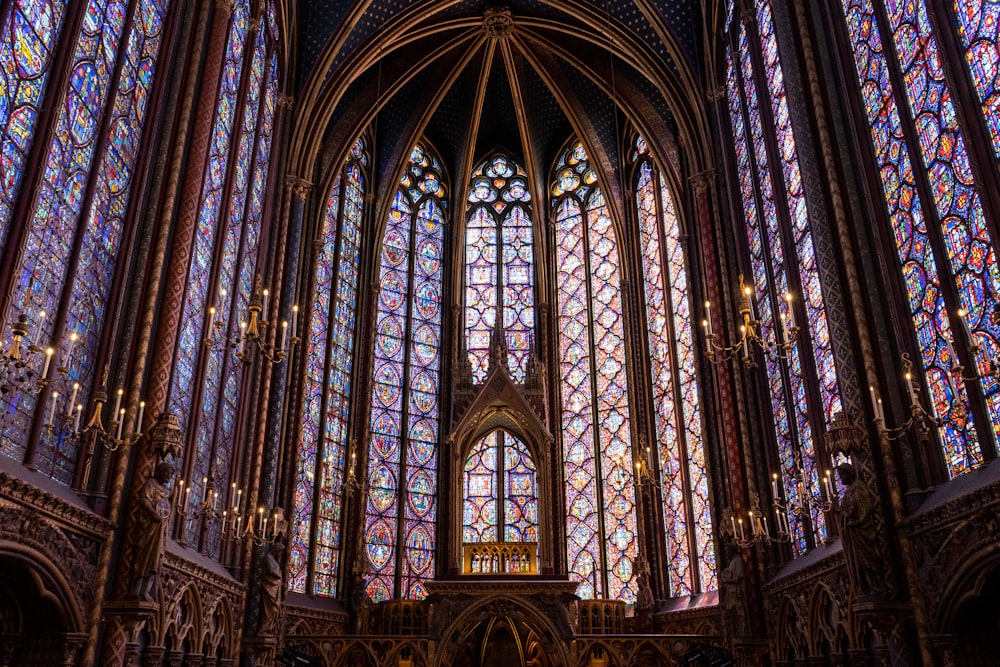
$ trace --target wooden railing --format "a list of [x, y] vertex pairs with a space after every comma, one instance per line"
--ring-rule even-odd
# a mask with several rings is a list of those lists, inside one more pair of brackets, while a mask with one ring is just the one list
[[537, 574], [537, 542], [516, 542], [512, 543], [504, 542], [463, 543], [463, 574], [530, 575]]

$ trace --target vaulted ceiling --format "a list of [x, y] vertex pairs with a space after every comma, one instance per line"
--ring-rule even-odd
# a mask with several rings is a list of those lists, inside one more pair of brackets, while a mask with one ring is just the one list
[[716, 2], [693, 0], [507, 0], [358, 0], [289, 2], [286, 14], [295, 29], [293, 65], [297, 87], [291, 169], [310, 181], [321, 177], [325, 164], [338, 163], [355, 137], [367, 129], [376, 135], [376, 165], [384, 191], [375, 195], [384, 202], [414, 142], [423, 137], [443, 159], [453, 188], [460, 192], [473, 165], [495, 147], [504, 149], [525, 165], [535, 189], [545, 191], [547, 173], [564, 143], [572, 134], [582, 138], [613, 200], [620, 193], [622, 137], [625, 128], [632, 125], [642, 131], [677, 179], [682, 161], [695, 170], [708, 159], [704, 110], [704, 57], [709, 25], [717, 24]]

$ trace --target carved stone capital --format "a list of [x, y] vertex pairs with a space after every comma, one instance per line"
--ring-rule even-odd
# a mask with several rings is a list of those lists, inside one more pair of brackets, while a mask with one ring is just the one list
[[311, 182], [301, 178], [292, 176], [287, 176], [285, 180], [285, 186], [291, 193], [293, 197], [304, 202], [306, 200], [311, 190], [312, 186]]
[[216, 0], [216, 10], [230, 14], [231, 14], [234, 6], [234, 0]]
[[279, 93], [277, 100], [277, 103], [280, 108], [290, 109], [294, 108], [295, 98], [296, 97], [282, 93]]
[[707, 169], [691, 176], [689, 180], [693, 189], [695, 196], [701, 196], [705, 194], [714, 182], [715, 172], [713, 169]]

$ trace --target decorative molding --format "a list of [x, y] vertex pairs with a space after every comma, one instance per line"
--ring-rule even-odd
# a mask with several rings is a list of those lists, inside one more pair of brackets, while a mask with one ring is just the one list
[[32, 512], [43, 514], [77, 532], [84, 531], [93, 539], [104, 539], [113, 529], [109, 521], [87, 509], [69, 502], [9, 473], [0, 471], [0, 497], [6, 498], [17, 504], [30, 508]]
[[483, 25], [482, 26], [484, 34], [491, 39], [500, 39], [505, 38], [510, 35], [514, 28], [513, 16], [509, 8], [488, 8], [484, 13]]

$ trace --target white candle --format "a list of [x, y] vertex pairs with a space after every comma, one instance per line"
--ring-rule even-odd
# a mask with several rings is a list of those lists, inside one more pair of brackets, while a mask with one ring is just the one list
[[258, 511], [259, 516], [258, 523], [258, 530], [262, 530], [265, 519], [264, 514], [264, 508], [259, 506]]
[[78, 336], [76, 332], [70, 333], [69, 342], [66, 351], [63, 364], [63, 368], [69, 369], [70, 367], [71, 356], [77, 340]]
[[72, 416], [72, 412], [74, 408], [80, 387], [79, 383], [74, 382], [71, 397], [68, 406], [67, 413], [67, 417]]
[[884, 422], [885, 420], [884, 409], [882, 400], [878, 398], [878, 418]]
[[59, 393], [57, 392], [53, 392], [52, 397], [52, 402], [50, 406], [50, 412], [48, 417], [47, 424], [54, 425], [55, 421], [54, 418], [57, 408]]
[[187, 509], [188, 503], [190, 497], [191, 489], [189, 485], [185, 490], [185, 492], [182, 504], [182, 511], [185, 511]]
[[871, 384], [869, 387], [871, 401], [873, 409], [875, 419], [880, 419], [879, 410], [878, 400], [873, 386]]
[[242, 515], [237, 515], [236, 520], [236, 527], [234, 535], [235, 539], [240, 537], [240, 530], [242, 519]]
[[136, 429], [138, 433], [142, 433], [142, 422], [144, 413], [145, 405], [146, 405], [144, 401], [140, 401], [139, 406], [139, 410], [137, 422]]
[[213, 502], [212, 506], [213, 510], [217, 511], [218, 505], [219, 495], [217, 491], [213, 491]]
[[46, 380], [48, 375], [49, 370], [51, 361], [55, 351], [52, 347], [46, 348], [45, 356], [45, 360], [42, 373], [42, 380]]
[[263, 293], [263, 302], [262, 307], [263, 319], [267, 319], [268, 308], [269, 294], [269, 290], [264, 288]]
[[38, 320], [36, 324], [35, 330], [31, 340], [31, 344], [37, 345], [40, 341], [42, 333], [42, 329], [44, 320], [46, 316], [46, 311], [42, 310], [38, 314]]
[[113, 415], [118, 415], [124, 391], [122, 388], [119, 388], [116, 393], [116, 401], [113, 412]]
[[736, 520], [734, 516], [730, 516], [731, 519], [732, 531], [735, 538], [737, 535], [736, 524]]
[[247, 326], [245, 321], [240, 321], [240, 336], [238, 349], [238, 353], [242, 354], [244, 350], [244, 345], [246, 333], [246, 326]]
[[749, 346], [747, 338], [747, 329], [745, 325], [741, 325], [741, 343], [743, 350], [743, 357], [744, 361], [749, 361]]
[[267, 539], [267, 535], [268, 519], [267, 517], [264, 517], [263, 522], [263, 526], [262, 537], [265, 541]]
[[705, 303], [705, 324], [707, 335], [712, 336], [713, 334], [713, 329], [712, 325], [710, 305], [710, 301], [706, 300]]
[[909, 402], [911, 407], [916, 404], [916, 397], [912, 382], [912, 377], [910, 373], [906, 373], [905, 376], [906, 387], [908, 392]]
[[287, 349], [288, 331], [288, 322], [283, 320], [282, 325], [282, 337], [280, 349], [283, 350]]
[[235, 505], [237, 513], [242, 514], [242, 489], [239, 489], [236, 496], [237, 500]]
[[80, 429], [80, 424], [82, 412], [83, 407], [82, 404], [77, 404], [75, 424], [74, 431], [79, 433]]
[[122, 440], [122, 432], [125, 412], [125, 408], [119, 409], [118, 418], [118, 423], [116, 436], [116, 440]]
[[208, 478], [203, 476], [203, 490], [202, 505], [207, 506], [209, 498], [208, 491]]
[[795, 328], [796, 324], [793, 305], [793, 298], [791, 292], [786, 293], [785, 297], [788, 308], [788, 322], [790, 328]]
[[749, 525], [751, 526], [751, 530], [752, 536], [755, 536], [757, 532], [756, 529], [756, 524], [754, 520], [754, 516], [752, 511], [748, 512], [749, 518]]
[[772, 491], [774, 499], [778, 499], [778, 482], [777, 484], [778, 477], [778, 473], [772, 473]]
[[738, 521], [738, 531], [739, 537], [741, 540], [745, 539], [745, 534], [744, 532], [742, 519], [740, 518]]
[[297, 304], [294, 304], [292, 310], [291, 332], [291, 336], [293, 339], [296, 337], [297, 327], [297, 323], [299, 308]]
[[964, 308], [960, 308], [957, 312], [961, 325], [963, 331], [967, 342], [970, 347], [976, 344], [975, 343], [966, 318], [969, 313]]
[[754, 296], [752, 288], [748, 286], [744, 287], [744, 292], [747, 297], [747, 301], [749, 309], [750, 315], [750, 320], [756, 321], [756, 317], [754, 301]]
[[226, 301], [227, 292], [223, 287], [219, 293], [219, 305], [218, 312], [222, 313], [224, 309], [225, 299]]

